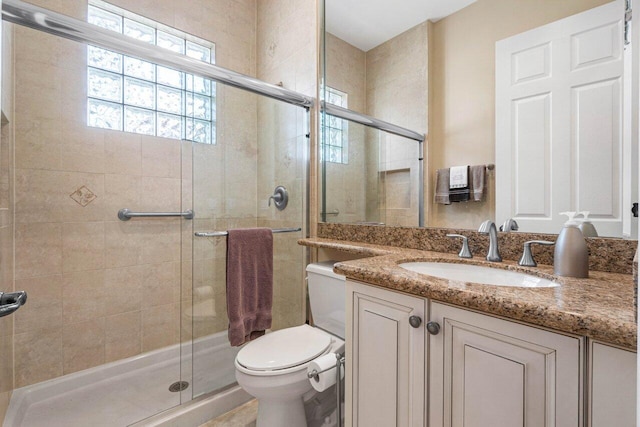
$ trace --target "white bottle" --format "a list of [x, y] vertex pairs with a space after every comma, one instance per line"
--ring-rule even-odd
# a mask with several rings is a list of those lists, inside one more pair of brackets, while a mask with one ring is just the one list
[[556, 241], [554, 253], [554, 274], [561, 276], [583, 278], [587, 278], [589, 270], [588, 249], [583, 235], [579, 228], [579, 224], [573, 219], [577, 212], [563, 212], [559, 215], [567, 215], [569, 219], [565, 224]]
[[583, 211], [578, 213], [579, 215], [583, 215], [583, 219], [580, 220], [579, 228], [582, 232], [584, 237], [598, 237], [598, 233], [597, 233], [596, 229], [591, 221], [588, 217], [590, 211]]

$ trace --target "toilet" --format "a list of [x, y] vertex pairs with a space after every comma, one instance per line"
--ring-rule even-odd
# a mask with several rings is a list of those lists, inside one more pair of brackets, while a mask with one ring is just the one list
[[304, 401], [309, 399], [315, 394], [307, 374], [307, 367], [311, 361], [330, 352], [339, 353], [344, 352], [345, 318], [345, 277], [333, 273], [334, 260], [307, 265], [307, 273], [310, 304], [315, 326], [303, 325], [284, 329], [269, 333], [244, 345], [237, 355], [235, 361], [237, 383], [246, 391], [257, 399], [259, 404], [257, 423], [257, 427], [279, 427], [283, 426], [306, 427]]

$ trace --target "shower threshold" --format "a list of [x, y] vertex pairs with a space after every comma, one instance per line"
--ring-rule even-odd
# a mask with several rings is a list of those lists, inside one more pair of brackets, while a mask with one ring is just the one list
[[[177, 406], [211, 390], [217, 390], [235, 382], [235, 370], [233, 361], [238, 350], [229, 346], [226, 331], [193, 341], [193, 354], [190, 345], [174, 345], [18, 389], [14, 390], [3, 427], [79, 427], [83, 426], [102, 427], [125, 427]], [[169, 387], [174, 381], [189, 381], [189, 387], [180, 392], [170, 392]], [[184, 378], [180, 378], [181, 371]]]

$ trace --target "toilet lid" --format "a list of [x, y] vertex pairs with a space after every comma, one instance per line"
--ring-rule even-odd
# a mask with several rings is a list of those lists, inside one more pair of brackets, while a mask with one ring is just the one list
[[249, 369], [261, 371], [284, 369], [299, 365], [309, 361], [324, 353], [331, 344], [331, 337], [324, 332], [307, 325], [303, 325], [296, 327], [288, 328], [267, 334], [260, 338], [245, 345], [237, 355], [237, 362]]

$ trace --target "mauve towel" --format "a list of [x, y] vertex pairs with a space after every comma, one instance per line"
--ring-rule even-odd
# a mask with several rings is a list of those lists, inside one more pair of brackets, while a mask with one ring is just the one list
[[227, 248], [227, 277], [226, 281], [227, 309], [229, 321], [228, 336], [231, 346], [239, 346], [264, 334], [266, 329], [271, 328], [272, 316], [273, 284], [273, 242], [272, 231], [267, 228], [254, 228], [252, 229], [237, 229], [228, 231]]

